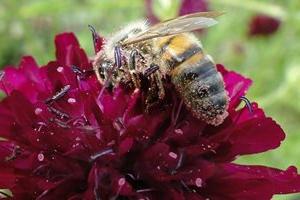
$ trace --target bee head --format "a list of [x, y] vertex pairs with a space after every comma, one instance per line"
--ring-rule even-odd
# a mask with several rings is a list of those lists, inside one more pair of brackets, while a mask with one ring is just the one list
[[101, 62], [99, 67], [98, 69], [99, 73], [99, 77], [102, 83], [103, 81], [103, 83], [107, 80], [109, 72], [111, 71], [113, 64], [112, 62], [108, 60], [105, 60]]

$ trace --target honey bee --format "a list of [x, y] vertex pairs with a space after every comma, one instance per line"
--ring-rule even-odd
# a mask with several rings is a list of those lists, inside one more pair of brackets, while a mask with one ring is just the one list
[[203, 52], [202, 46], [199, 40], [191, 32], [195, 30], [206, 28], [214, 25], [218, 22], [214, 19], [223, 13], [218, 12], [199, 12], [164, 21], [150, 27], [145, 21], [141, 21], [130, 24], [109, 38], [106, 42], [103, 49], [96, 56], [93, 65], [93, 67], [99, 81], [107, 87], [113, 87], [120, 82], [127, 83], [132, 83], [134, 87], [139, 88], [141, 87], [140, 75], [151, 80], [152, 84], [149, 89], [157, 88], [155, 90], [159, 99], [163, 99], [165, 96], [163, 81], [166, 76], [170, 77], [172, 83], [179, 94], [185, 105], [193, 114], [197, 118], [215, 126], [221, 124], [228, 115], [227, 111], [229, 99], [228, 95], [225, 89], [223, 78], [217, 70], [215, 65], [211, 57]]

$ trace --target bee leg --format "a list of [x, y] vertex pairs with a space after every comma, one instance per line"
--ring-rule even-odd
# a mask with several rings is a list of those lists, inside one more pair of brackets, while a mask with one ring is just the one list
[[130, 55], [128, 64], [130, 76], [131, 76], [131, 80], [132, 80], [134, 85], [136, 88], [140, 88], [141, 86], [141, 84], [138, 78], [138, 76], [136, 72], [136, 56], [139, 54], [137, 50], [133, 50]]
[[110, 86], [111, 82], [113, 78], [113, 74], [115, 70], [120, 68], [122, 65], [122, 61], [121, 48], [119, 46], [115, 46], [114, 51], [114, 56], [115, 64], [109, 72], [108, 70], [107, 78], [103, 84], [103, 86], [99, 93], [98, 98], [99, 99], [101, 98], [103, 94], [105, 89]]
[[148, 89], [146, 97], [146, 109], [145, 109], [147, 113], [149, 113], [151, 109], [152, 108], [156, 106], [159, 102], [158, 99], [159, 101], [158, 92], [157, 94], [158, 88], [158, 86], [157, 86], [155, 78], [153, 76], [151, 77], [150, 78], [150, 87]]
[[148, 77], [154, 73], [159, 69], [159, 66], [153, 63], [150, 65], [151, 66], [147, 68], [143, 73], [144, 76], [147, 77]]
[[165, 96], [165, 90], [163, 85], [161, 73], [158, 71], [157, 70], [154, 74], [154, 79], [155, 77], [156, 84], [158, 88], [158, 95], [159, 99], [163, 99]]

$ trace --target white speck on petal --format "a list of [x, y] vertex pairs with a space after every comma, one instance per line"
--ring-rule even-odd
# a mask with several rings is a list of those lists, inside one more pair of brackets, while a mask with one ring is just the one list
[[44, 154], [40, 153], [38, 155], [38, 159], [41, 163], [43, 161], [45, 157], [44, 158]]
[[172, 152], [170, 152], [169, 155], [170, 157], [176, 159], [178, 156], [176, 153]]
[[175, 129], [174, 132], [181, 135], [183, 134], [183, 131], [180, 129]]
[[118, 181], [118, 185], [121, 186], [123, 186], [125, 183], [125, 178], [120, 178]]
[[62, 68], [61, 66], [57, 68], [57, 72], [61, 73], [62, 71], [63, 73], [64, 68], [63, 70], [63, 66]]
[[202, 179], [201, 178], [197, 178], [195, 182], [196, 186], [198, 187], [202, 187]]
[[72, 104], [76, 103], [76, 99], [72, 98], [70, 98], [66, 101], [68, 101], [68, 103]]
[[34, 112], [35, 112], [36, 115], [39, 115], [43, 110], [40, 108], [36, 108]]

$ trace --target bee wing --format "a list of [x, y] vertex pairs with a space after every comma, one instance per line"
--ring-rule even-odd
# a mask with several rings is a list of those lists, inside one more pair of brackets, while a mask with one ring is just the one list
[[199, 13], [195, 13], [168, 20], [155, 25], [146, 30], [135, 37], [133, 38], [129, 38], [124, 41], [123, 41], [122, 45], [127, 45], [155, 38], [178, 34], [181, 33], [188, 32], [205, 28], [215, 25], [217, 22], [214, 18], [222, 14], [224, 14], [220, 12], [197, 12]]

